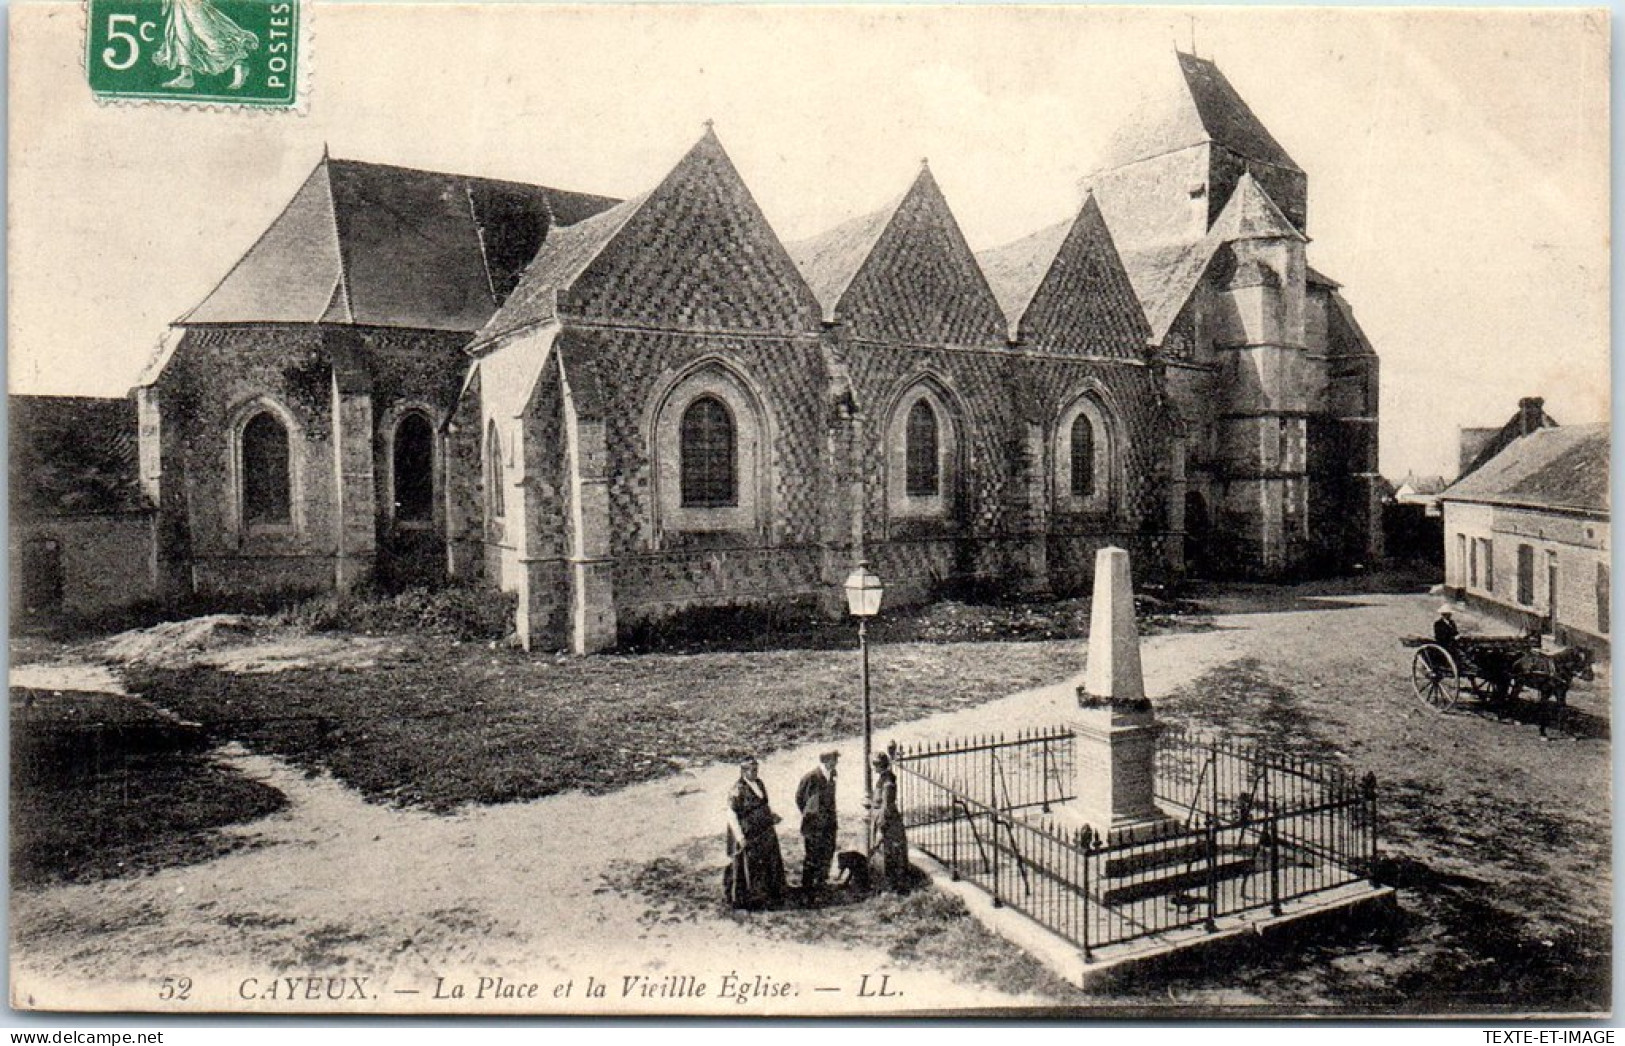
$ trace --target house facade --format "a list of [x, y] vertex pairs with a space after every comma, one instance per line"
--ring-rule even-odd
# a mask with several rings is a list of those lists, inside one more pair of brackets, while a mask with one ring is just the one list
[[529, 647], [606, 650], [625, 628], [703, 606], [833, 604], [853, 562], [866, 557], [901, 603], [966, 584], [1069, 593], [1088, 585], [1095, 549], [1110, 543], [1134, 549], [1140, 577], [1196, 572], [1267, 576], [1365, 563], [1381, 551], [1375, 493], [1376, 359], [1335, 284], [1306, 264], [1307, 182], [1211, 63], [1184, 56], [1159, 152], [1136, 125], [1073, 217], [1004, 248], [973, 254], [928, 167], [888, 206], [800, 244], [781, 244], [711, 128], [655, 186], [630, 201], [324, 158], [278, 220], [206, 300], [178, 322], [139, 390], [143, 484], [159, 509], [159, 565], [171, 590], [464, 580], [517, 594], [520, 638]]
[[1518, 438], [1440, 495], [1444, 515], [1446, 588], [1454, 596], [1514, 626], [1549, 633], [1560, 643], [1577, 643], [1605, 653], [1611, 645], [1610, 517], [1608, 499], [1609, 433], [1606, 425], [1537, 428]]
[[13, 395], [8, 400], [10, 446], [9, 529], [10, 597], [14, 623], [92, 615], [156, 599], [156, 507], [143, 494], [138, 481], [135, 403], [129, 399]]

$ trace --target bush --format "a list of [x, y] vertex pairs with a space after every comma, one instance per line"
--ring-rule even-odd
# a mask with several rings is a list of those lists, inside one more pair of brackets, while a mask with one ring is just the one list
[[517, 600], [514, 594], [461, 585], [441, 588], [410, 588], [391, 595], [372, 590], [330, 592], [298, 603], [272, 616], [274, 624], [295, 626], [314, 631], [389, 632], [410, 631], [468, 641], [500, 641], [513, 634]]

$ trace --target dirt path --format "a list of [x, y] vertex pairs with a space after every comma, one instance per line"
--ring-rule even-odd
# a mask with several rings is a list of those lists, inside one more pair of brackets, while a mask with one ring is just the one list
[[[694, 839], [720, 835], [720, 799], [736, 771], [715, 765], [602, 796], [572, 794], [439, 816], [367, 803], [328, 777], [306, 778], [279, 761], [232, 748], [220, 754], [236, 768], [285, 792], [291, 804], [278, 815], [233, 830], [253, 844], [220, 859], [139, 878], [18, 892], [13, 897], [13, 989], [16, 1002], [117, 1008], [157, 1008], [163, 976], [191, 977], [193, 989], [179, 1009], [396, 1010], [424, 1007], [471, 1012], [634, 1012], [758, 1014], [858, 1009], [859, 975], [889, 975], [896, 1008], [1009, 1006], [1035, 1001], [955, 982], [936, 970], [900, 968], [882, 952], [763, 939], [730, 920], [655, 921], [637, 902], [603, 888], [605, 872], [667, 855]], [[1341, 658], [1364, 666], [1382, 653], [1398, 664], [1394, 617], [1427, 619], [1421, 601], [1407, 597], [1365, 597], [1347, 610], [1226, 615], [1215, 632], [1153, 636], [1143, 646], [1148, 689], [1154, 697], [1177, 690], [1210, 669], [1248, 656], [1297, 663], [1290, 650], [1319, 650], [1334, 672]], [[1014, 730], [1057, 722], [1073, 690], [1070, 682], [887, 730], [876, 743]], [[690, 975], [714, 986], [732, 971], [749, 985], [757, 975], [796, 985], [797, 995], [732, 1004], [708, 998], [622, 997], [623, 976]], [[1406, 744], [1413, 717], [1402, 693], [1363, 694], [1346, 724], [1350, 747], [1389, 759]], [[263, 998], [278, 977], [361, 977], [366, 998], [312, 1003]], [[787, 807], [795, 782], [821, 745], [769, 755], [762, 770], [776, 803]], [[534, 998], [474, 998], [480, 976], [537, 985]], [[842, 777], [841, 808], [856, 811], [861, 803], [861, 776]], [[847, 767], [859, 766], [860, 739], [841, 743]], [[587, 977], [608, 988], [603, 998], [587, 997]], [[464, 999], [434, 999], [437, 982], [443, 995], [462, 985]], [[1304, 686], [1324, 690], [1327, 677], [1315, 674]], [[1439, 738], [1477, 727], [1453, 723]], [[1436, 721], [1413, 724], [1437, 734]]]

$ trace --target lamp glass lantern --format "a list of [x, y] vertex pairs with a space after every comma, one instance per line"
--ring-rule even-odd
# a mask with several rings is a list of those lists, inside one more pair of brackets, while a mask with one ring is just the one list
[[875, 616], [880, 610], [884, 592], [880, 578], [870, 571], [866, 562], [860, 562], [853, 570], [845, 581], [844, 587], [851, 615], [861, 619]]

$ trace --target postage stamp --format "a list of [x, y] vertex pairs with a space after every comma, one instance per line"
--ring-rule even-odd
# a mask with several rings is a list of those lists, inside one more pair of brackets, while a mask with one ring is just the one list
[[135, 99], [292, 109], [298, 103], [301, 72], [301, 0], [88, 0], [85, 69], [90, 90], [100, 99]]

